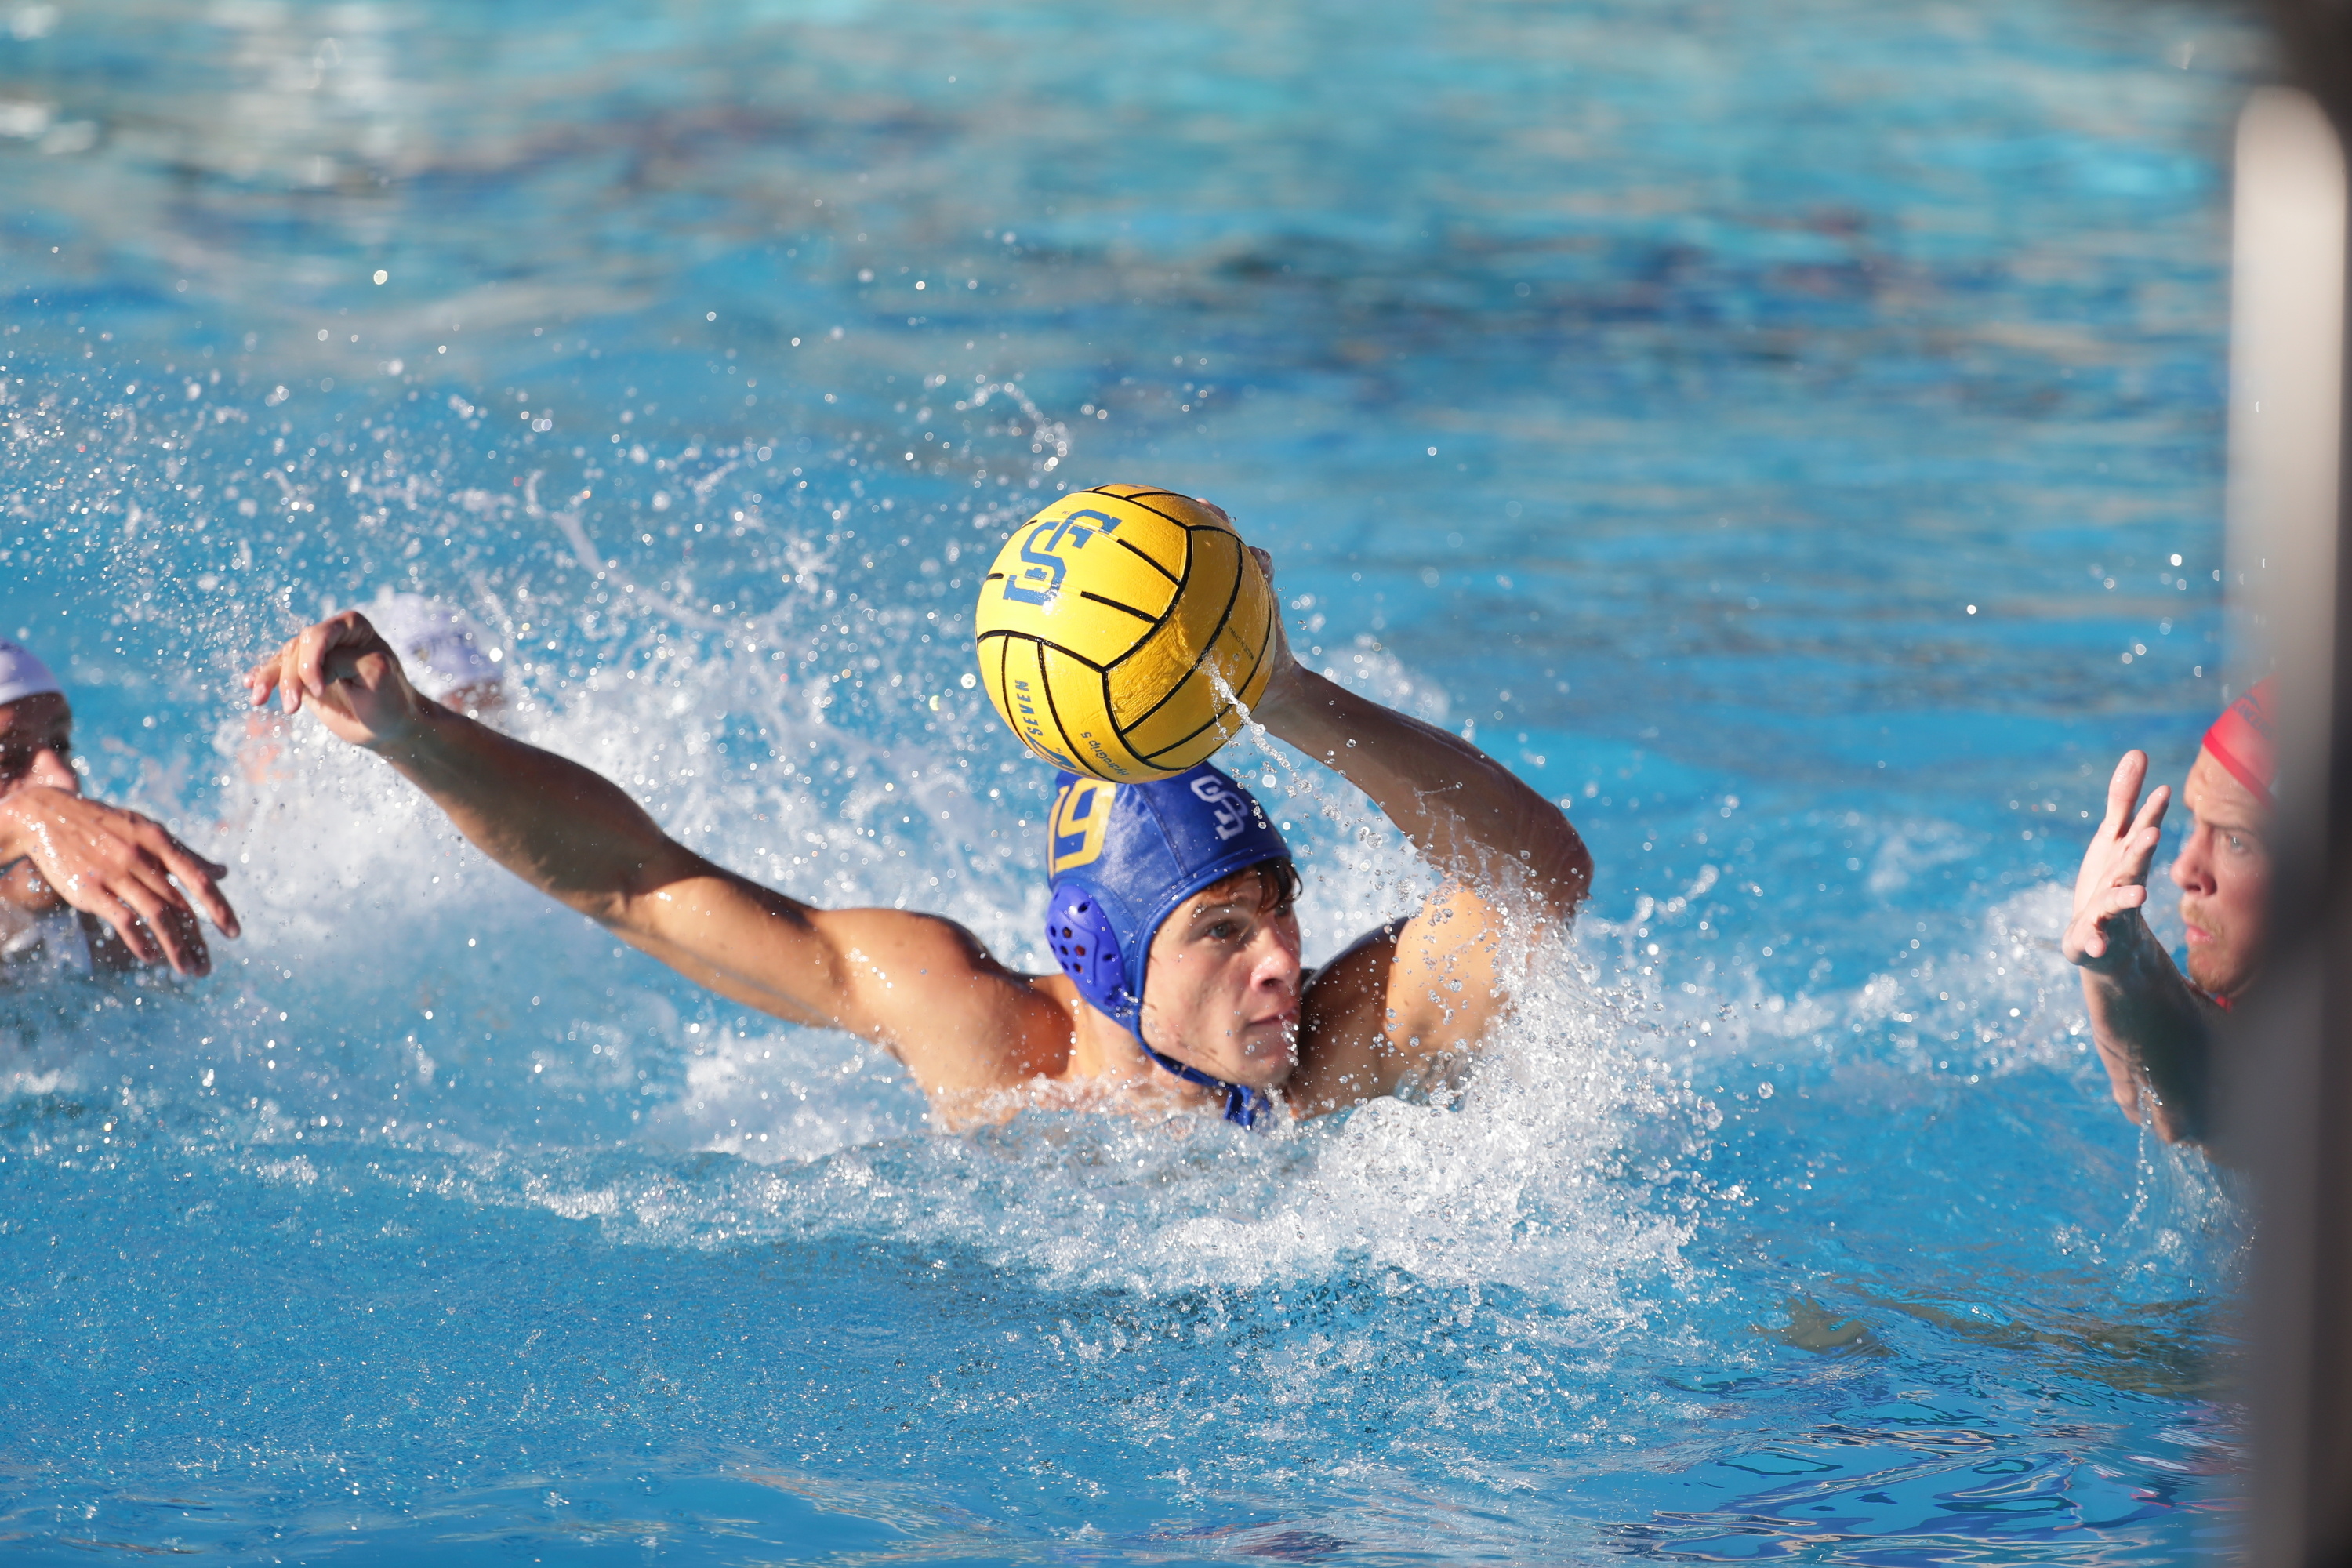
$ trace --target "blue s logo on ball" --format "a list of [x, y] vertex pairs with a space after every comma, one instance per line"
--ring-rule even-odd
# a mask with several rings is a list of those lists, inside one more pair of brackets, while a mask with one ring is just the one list
[[[1059, 591], [1067, 571], [1066, 561], [1053, 552], [1067, 539], [1070, 549], [1082, 548], [1095, 533], [1112, 534], [1119, 525], [1119, 520], [1099, 510], [1084, 510], [1053, 521], [1037, 523], [1023, 545], [1020, 554], [1026, 566], [1017, 578], [1008, 574], [1003, 595], [1009, 600], [1041, 606], [1049, 603]], [[1097, 525], [1092, 528], [1086, 526], [1087, 521]]]

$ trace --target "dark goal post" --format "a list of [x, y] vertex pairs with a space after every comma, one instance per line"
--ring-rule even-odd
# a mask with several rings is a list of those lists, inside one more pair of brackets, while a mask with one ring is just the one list
[[2223, 1048], [2221, 1147], [2252, 1171], [2259, 1211], [2247, 1321], [2253, 1427], [2248, 1459], [2245, 1551], [2258, 1568], [2352, 1563], [2352, 552], [2346, 501], [2346, 184], [2343, 146], [2352, 140], [2352, 4], [2345, 0], [2270, 0], [2284, 86], [2257, 92], [2240, 122], [2235, 161], [2231, 370], [2230, 569], [2239, 690], [2258, 664], [2278, 661], [2281, 809], [2271, 953], [2264, 982]]

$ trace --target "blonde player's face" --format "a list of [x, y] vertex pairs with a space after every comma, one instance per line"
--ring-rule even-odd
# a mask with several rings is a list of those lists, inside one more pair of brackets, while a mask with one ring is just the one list
[[1153, 939], [1141, 1015], [1143, 1037], [1154, 1050], [1231, 1083], [1259, 1089], [1273, 1089], [1286, 1081], [1296, 1066], [1302, 971], [1298, 921], [1286, 901], [1268, 907], [1276, 882], [1251, 868], [1196, 894], [1168, 918]]

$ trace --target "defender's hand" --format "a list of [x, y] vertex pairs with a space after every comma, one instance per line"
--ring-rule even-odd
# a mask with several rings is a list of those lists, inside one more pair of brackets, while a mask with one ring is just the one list
[[152, 819], [53, 787], [28, 785], [0, 799], [0, 857], [28, 859], [42, 882], [64, 901], [109, 923], [133, 956], [145, 963], [166, 963], [183, 976], [209, 973], [209, 955], [196, 922], [199, 909], [228, 937], [239, 935], [240, 922], [215, 884], [228, 868], [200, 858]]
[[259, 708], [276, 691], [289, 715], [299, 710], [308, 700], [331, 732], [348, 742], [380, 752], [411, 736], [423, 721], [428, 705], [408, 682], [397, 657], [362, 615], [349, 609], [312, 626], [287, 643], [277, 656], [257, 666], [245, 679], [251, 703]]
[[2066, 957], [2074, 963], [2098, 972], [2115, 972], [2127, 963], [2129, 938], [2145, 932], [2144, 920], [2137, 913], [2147, 902], [2146, 880], [2160, 836], [2161, 823], [2170, 797], [2168, 786], [2160, 786], [2139, 806], [2138, 795], [2148, 767], [2146, 753], [2136, 750], [2124, 754], [2110, 781], [2106, 813], [2087, 849], [2077, 879], [2072, 920], [2061, 944]]

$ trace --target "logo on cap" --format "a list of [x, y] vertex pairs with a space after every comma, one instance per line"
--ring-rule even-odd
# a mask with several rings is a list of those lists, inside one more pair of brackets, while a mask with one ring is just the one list
[[1190, 788], [1194, 796], [1210, 806], [1218, 838], [1222, 842], [1238, 836], [1249, 824], [1253, 802], [1227, 787], [1216, 777], [1204, 775], [1191, 780]]
[[1076, 778], [1058, 791], [1050, 822], [1048, 878], [1059, 878], [1064, 872], [1094, 863], [1101, 855], [1119, 784], [1089, 778]]

